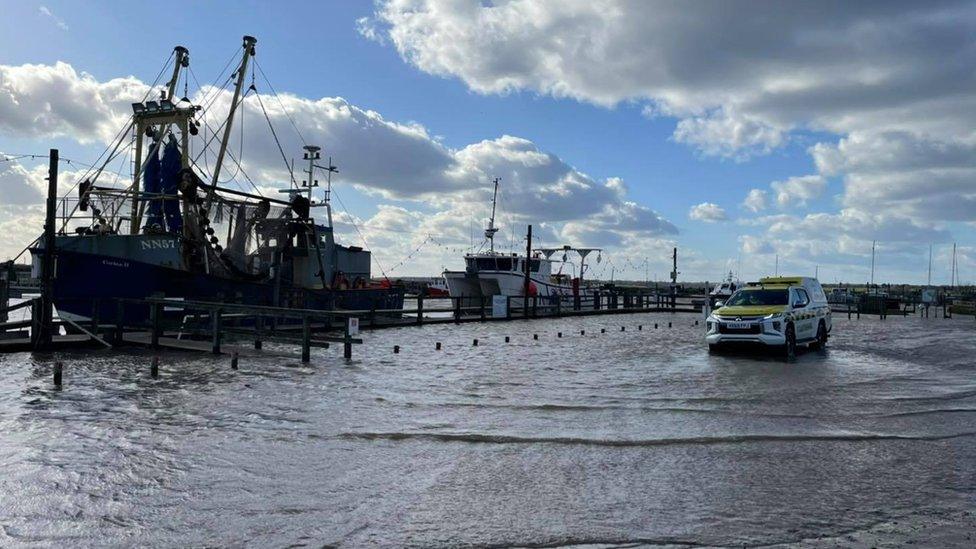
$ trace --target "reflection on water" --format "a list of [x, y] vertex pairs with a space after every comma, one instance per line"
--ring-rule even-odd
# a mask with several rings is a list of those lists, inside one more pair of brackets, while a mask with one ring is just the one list
[[806, 353], [790, 365], [767, 356], [709, 356], [691, 316], [641, 315], [546, 321], [430, 326], [371, 332], [349, 365], [332, 350], [317, 350], [310, 368], [289, 357], [241, 358], [241, 370], [232, 372], [227, 359], [187, 354], [164, 354], [160, 379], [148, 377], [150, 354], [59, 354], [65, 365], [64, 390], [54, 392], [49, 381], [51, 357], [0, 355], [0, 544], [321, 545], [534, 545], [666, 543], [695, 544], [768, 544], [837, 535], [912, 514], [944, 514], [972, 506], [976, 474], [976, 384], [972, 319], [838, 320], [828, 353]]

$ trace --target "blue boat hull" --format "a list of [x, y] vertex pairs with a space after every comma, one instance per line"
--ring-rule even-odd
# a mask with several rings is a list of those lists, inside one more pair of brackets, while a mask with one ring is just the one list
[[[55, 306], [63, 317], [84, 320], [93, 318], [93, 314], [104, 323], [111, 323], [120, 314], [115, 298], [143, 299], [150, 297], [177, 298], [194, 301], [223, 302], [320, 310], [337, 310], [402, 309], [405, 290], [401, 288], [369, 288], [342, 290], [301, 288], [282, 284], [275, 299], [275, 283], [266, 281], [254, 282], [224, 278], [104, 255], [59, 250], [53, 291]], [[123, 312], [126, 323], [146, 322], [149, 318], [149, 307], [126, 305]]]

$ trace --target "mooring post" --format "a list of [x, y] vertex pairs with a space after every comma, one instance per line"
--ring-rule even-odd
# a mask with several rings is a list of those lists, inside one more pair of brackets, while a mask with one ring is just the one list
[[232, 352], [231, 362], [231, 366], [232, 370], [238, 370], [238, 364], [239, 356], [237, 351]]
[[99, 325], [98, 327], [99, 319], [99, 304], [100, 300], [96, 298], [92, 300], [90, 317], [89, 324], [89, 328], [92, 334], [93, 334], [97, 337], [99, 334]]
[[510, 320], [512, 318], [511, 307], [511, 296], [509, 295], [510, 296], [506, 296], [506, 319]]
[[461, 319], [461, 301], [463, 298], [463, 294], [455, 298], [451, 298], [454, 303], [454, 313], [455, 323], [459, 324]]
[[352, 359], [352, 348], [351, 337], [348, 319], [346, 319], [344, 330], [344, 340], [343, 347], [344, 345], [343, 355], [345, 359]]
[[486, 296], [483, 295], [479, 297], [480, 313], [480, 318], [483, 322], [486, 318], [486, 313], [485, 306]]
[[212, 354], [220, 354], [221, 350], [221, 331], [222, 325], [220, 308], [215, 308], [210, 311], [211, 316], [212, 338]]
[[158, 303], [151, 303], [151, 321], [152, 325], [151, 338], [151, 346], [154, 350], [159, 347], [159, 341], [161, 329], [160, 327], [161, 317], [161, 305]]
[[56, 388], [60, 389], [62, 385], [63, 365], [61, 361], [57, 361], [54, 365], [53, 370], [53, 383]]
[[532, 242], [532, 226], [531, 224], [527, 226], [526, 253], [524, 262], [523, 299], [523, 317], [528, 318], [529, 297], [531, 282], [530, 282]]
[[555, 298], [555, 316], [559, 317], [560, 315], [561, 317], [561, 294], [556, 293]]
[[262, 341], [262, 334], [264, 326], [264, 316], [258, 315], [255, 320], [255, 331], [254, 348], [257, 350], [261, 350], [263, 346]]
[[41, 264], [41, 294], [37, 308], [32, 308], [32, 319], [31, 342], [34, 350], [42, 350], [50, 347], [53, 334], [53, 286], [56, 250], [55, 227], [55, 218], [56, 214], [59, 153], [58, 149], [50, 149], [49, 157], [48, 184], [48, 190], [46, 202], [46, 211], [43, 238], [44, 248]]
[[124, 302], [119, 299], [116, 303], [115, 335], [114, 337], [116, 344], [121, 344], [123, 340], [124, 330]]
[[419, 326], [423, 324], [424, 310], [424, 296], [422, 291], [417, 298], [417, 313], [416, 324]]
[[536, 295], [537, 296], [532, 296], [532, 316], [533, 318], [537, 318], [537, 314], [538, 296]]
[[307, 364], [310, 360], [311, 330], [309, 315], [305, 314], [302, 317], [302, 362]]
[[150, 374], [153, 379], [158, 378], [159, 374], [159, 356], [153, 356], [151, 363]]

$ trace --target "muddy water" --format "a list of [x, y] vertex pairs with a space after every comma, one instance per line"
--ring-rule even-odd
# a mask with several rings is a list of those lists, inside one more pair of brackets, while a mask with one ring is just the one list
[[[0, 355], [0, 545], [107, 545], [400, 546], [628, 544], [774, 544], [837, 536], [912, 517], [944, 517], [973, 509], [976, 489], [976, 323], [971, 319], [838, 320], [828, 353], [805, 353], [791, 365], [766, 356], [708, 356], [692, 315], [640, 315], [397, 329], [370, 333], [350, 364], [333, 350], [315, 350], [311, 368], [292, 358], [242, 358], [240, 371], [231, 371], [228, 359], [188, 354], [163, 354], [160, 379], [148, 378], [149, 354]], [[66, 364], [63, 390], [51, 389], [50, 366], [55, 357]]]

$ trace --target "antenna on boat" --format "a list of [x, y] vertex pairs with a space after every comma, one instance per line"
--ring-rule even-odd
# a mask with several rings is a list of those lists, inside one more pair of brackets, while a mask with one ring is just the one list
[[495, 216], [496, 210], [498, 186], [500, 179], [499, 177], [495, 177], [493, 181], [494, 187], [492, 203], [492, 209], [488, 227], [485, 231], [485, 236], [489, 242], [489, 250], [492, 254], [494, 251], [494, 236], [498, 229], [494, 225]]
[[221, 143], [212, 178], [212, 188], [208, 194], [207, 205], [209, 211], [215, 193], [215, 189], [218, 183], [220, 171], [230, 137], [234, 118], [238, 104], [246, 73], [249, 60], [255, 53], [256, 38], [245, 35], [243, 38], [243, 53], [241, 62], [236, 74], [237, 78], [235, 85], [235, 89], [225, 125], [223, 138]]

